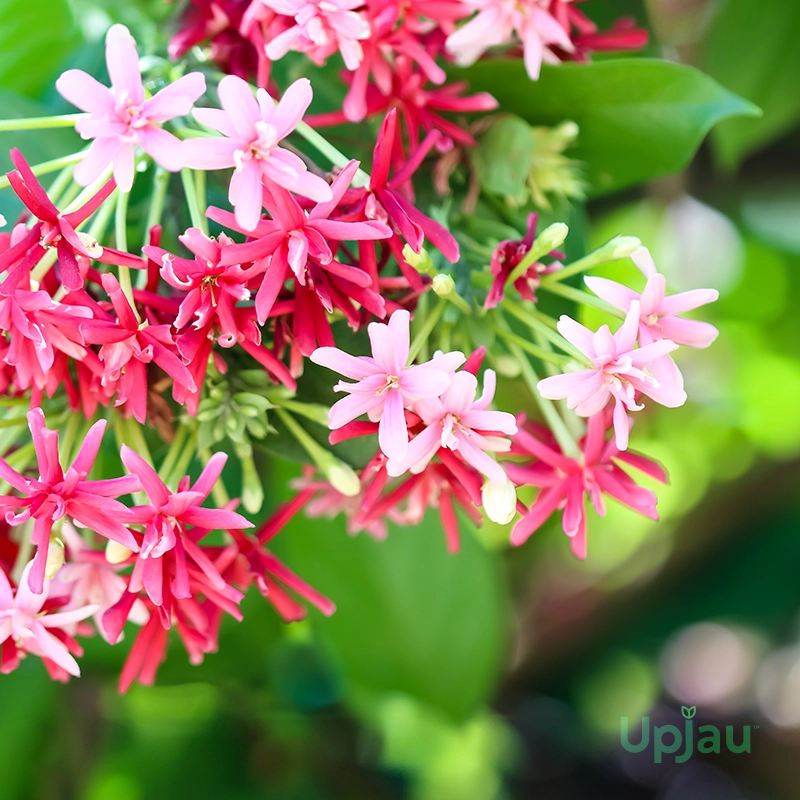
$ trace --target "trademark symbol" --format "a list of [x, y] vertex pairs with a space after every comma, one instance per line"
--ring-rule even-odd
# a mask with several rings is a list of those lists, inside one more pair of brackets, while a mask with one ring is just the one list
[[754, 725], [752, 726], [754, 730], [757, 730], [761, 727], [758, 725]]

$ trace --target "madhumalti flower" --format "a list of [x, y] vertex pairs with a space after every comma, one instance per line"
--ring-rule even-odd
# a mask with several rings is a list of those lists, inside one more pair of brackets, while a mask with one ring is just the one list
[[277, 61], [290, 51], [303, 52], [317, 65], [322, 65], [329, 56], [339, 51], [348, 70], [356, 70], [364, 56], [361, 41], [370, 38], [370, 25], [366, 18], [356, 10], [364, 5], [363, 0], [259, 0], [262, 4], [277, 13], [294, 19], [295, 24], [279, 34], [266, 44], [266, 56]]
[[38, 462], [39, 476], [37, 480], [26, 478], [14, 470], [4, 459], [0, 459], [0, 477], [22, 496], [7, 495], [0, 498], [0, 508], [5, 507], [6, 521], [11, 525], [19, 525], [30, 519], [34, 520], [31, 540], [37, 549], [28, 578], [32, 592], [42, 594], [51, 530], [56, 521], [68, 515], [77, 525], [87, 528], [132, 550], [139, 550], [136, 541], [124, 523], [134, 522], [130, 511], [115, 498], [141, 490], [139, 480], [133, 476], [99, 480], [87, 480], [99, 451], [107, 420], [100, 420], [90, 428], [71, 466], [64, 473], [59, 461], [57, 431], [46, 428], [43, 410], [37, 408], [30, 411], [27, 417]]
[[[2, 673], [9, 673], [18, 667], [20, 653], [27, 653], [41, 657], [55, 677], [59, 677], [59, 671], [63, 670], [69, 675], [80, 676], [80, 669], [70, 650], [79, 655], [83, 652], [79, 645], [61, 629], [58, 636], [54, 631], [81, 621], [97, 612], [97, 605], [86, 605], [68, 610], [52, 613], [43, 609], [50, 593], [50, 581], [46, 580], [37, 594], [30, 589], [31, 574], [34, 568], [33, 562], [29, 562], [22, 573], [18, 587], [13, 590], [4, 571], [0, 567], [0, 643], [2, 647]], [[47, 661], [52, 662], [58, 669], [54, 671]]]
[[525, 67], [529, 76], [533, 81], [538, 79], [543, 61], [550, 63], [559, 63], [560, 59], [550, 48], [555, 47], [570, 53], [574, 48], [569, 33], [550, 12], [547, 0], [465, 0], [478, 14], [446, 39], [446, 48], [459, 64], [466, 65], [473, 63], [490, 47], [510, 44], [518, 40], [522, 44]]
[[570, 547], [576, 558], [585, 559], [587, 552], [587, 523], [585, 501], [587, 495], [599, 516], [605, 516], [606, 510], [603, 494], [611, 497], [650, 519], [657, 520], [656, 495], [651, 491], [638, 485], [619, 464], [630, 465], [662, 483], [667, 481], [666, 473], [658, 463], [638, 454], [618, 449], [613, 439], [606, 441], [606, 412], [601, 412], [589, 418], [587, 433], [581, 443], [582, 455], [577, 460], [564, 455], [547, 430], [541, 426], [527, 425], [520, 419], [519, 431], [514, 438], [514, 454], [534, 457], [531, 463], [506, 463], [505, 467], [510, 479], [519, 486], [529, 485], [542, 488], [530, 509], [523, 509], [523, 517], [512, 530], [511, 543], [521, 545], [558, 509], [562, 509], [562, 529], [570, 539]]
[[332, 196], [331, 188], [323, 179], [308, 171], [305, 163], [300, 157], [279, 145], [280, 141], [296, 128], [311, 102], [313, 94], [310, 82], [305, 77], [289, 85], [277, 106], [265, 89], [259, 89], [255, 98], [245, 80], [229, 74], [220, 81], [218, 91], [222, 109], [196, 108], [193, 114], [199, 122], [221, 133], [223, 137], [190, 139], [185, 143], [186, 165], [196, 169], [209, 170], [235, 168], [229, 189], [229, 199], [234, 208], [238, 224], [245, 230], [254, 230], [261, 216], [262, 204], [262, 182], [270, 182], [319, 202], [328, 202]]
[[106, 38], [106, 61], [112, 87], [105, 87], [85, 71], [74, 69], [64, 72], [56, 82], [56, 88], [63, 97], [90, 115], [76, 122], [76, 130], [85, 139], [94, 139], [85, 157], [74, 169], [75, 181], [86, 186], [97, 178], [109, 164], [113, 164], [114, 176], [120, 191], [129, 192], [134, 180], [136, 146], [138, 145], [168, 171], [179, 171], [184, 165], [184, 153], [181, 141], [161, 127], [161, 123], [189, 113], [193, 105], [206, 89], [203, 73], [196, 72], [183, 76], [147, 100], [143, 86], [135, 40], [124, 25], [116, 24], [109, 29]]
[[[666, 278], [658, 273], [650, 252], [642, 246], [630, 256], [648, 280], [641, 294], [623, 285], [604, 278], [591, 276], [584, 279], [586, 284], [597, 296], [627, 314], [634, 302], [639, 302], [639, 344], [645, 345], [665, 339], [671, 340], [678, 345], [696, 348], [707, 348], [715, 341], [719, 332], [714, 326], [705, 321], [685, 319], [677, 315], [716, 301], [719, 295], [716, 289], [697, 289], [666, 296]], [[670, 356], [664, 356], [653, 363], [653, 374], [660, 379], [680, 380], [680, 374]]]
[[450, 386], [452, 372], [464, 362], [465, 358], [460, 351], [437, 355], [429, 362], [420, 365], [406, 366], [409, 353], [409, 311], [399, 310], [394, 312], [388, 324], [372, 323], [367, 327], [372, 346], [372, 357], [354, 356], [333, 347], [320, 347], [312, 353], [311, 360], [358, 382], [354, 383], [339, 382], [335, 389], [349, 394], [334, 404], [330, 411], [330, 429], [336, 430], [366, 413], [373, 422], [380, 421], [378, 435], [380, 448], [389, 458], [404, 459], [408, 449], [408, 433], [404, 410], [423, 398], [437, 398]]
[[626, 411], [640, 411], [644, 406], [637, 402], [637, 391], [667, 407], [679, 407], [687, 400], [681, 381], [675, 379], [660, 381], [645, 370], [658, 359], [677, 349], [678, 345], [672, 341], [664, 339], [633, 349], [636, 345], [640, 314], [638, 301], [633, 301], [625, 320], [613, 336], [606, 324], [594, 332], [563, 314], [556, 326], [563, 337], [584, 354], [592, 364], [591, 368], [552, 376], [539, 381], [537, 387], [542, 396], [551, 400], [566, 399], [568, 408], [574, 409], [579, 416], [590, 417], [602, 411], [612, 397], [615, 403], [613, 416], [617, 448], [622, 451], [627, 448], [630, 424]]

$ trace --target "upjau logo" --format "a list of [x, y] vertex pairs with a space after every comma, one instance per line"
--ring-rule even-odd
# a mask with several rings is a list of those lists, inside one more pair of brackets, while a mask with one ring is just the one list
[[[663, 756], [675, 754], [675, 763], [684, 763], [695, 753], [695, 730], [693, 720], [696, 713], [696, 707], [683, 706], [681, 710], [684, 718], [684, 731], [674, 725], [654, 726], [652, 731], [653, 753], [654, 763], [662, 763]], [[649, 747], [651, 738], [651, 726], [649, 716], [644, 716], [641, 722], [641, 740], [634, 745], [630, 740], [628, 717], [621, 717], [620, 740], [623, 748], [630, 753], [642, 753]], [[698, 726], [696, 744], [697, 752], [705, 754], [720, 754], [722, 747], [723, 735], [719, 727], [711, 725]], [[737, 734], [732, 726], [725, 726], [724, 742], [728, 752], [736, 754], [743, 753], [750, 753], [752, 726], [743, 726]]]

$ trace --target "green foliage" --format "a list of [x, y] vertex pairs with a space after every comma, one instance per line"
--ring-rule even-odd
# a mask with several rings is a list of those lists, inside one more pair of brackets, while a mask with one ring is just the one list
[[0, 89], [11, 89], [16, 93], [30, 97], [38, 97], [51, 83], [55, 72], [78, 41], [68, 0], [4, 0], [0, 5]]
[[321, 591], [336, 599], [337, 613], [318, 627], [341, 661], [348, 681], [354, 686], [375, 691], [403, 691], [457, 719], [465, 719], [484, 703], [495, 685], [504, 657], [508, 619], [505, 589], [496, 558], [482, 548], [467, 531], [462, 537], [462, 552], [455, 556], [448, 554], [438, 518], [432, 514], [418, 527], [397, 528], [391, 525], [387, 540], [379, 542], [364, 534], [348, 539], [340, 518], [329, 524], [295, 526], [287, 532], [284, 545], [288, 563]]
[[748, 155], [787, 132], [800, 121], [800, 46], [800, 4], [791, 0], [728, 0], [722, 7], [710, 28], [705, 50], [705, 69], [722, 85], [760, 106], [764, 113], [760, 119], [738, 119], [726, 121], [714, 131], [713, 138], [717, 158], [725, 167], [734, 168]]
[[578, 123], [580, 133], [573, 157], [585, 163], [591, 194], [600, 195], [679, 170], [687, 164], [710, 129], [718, 122], [729, 117], [758, 114], [756, 107], [726, 90], [706, 75], [690, 67], [647, 59], [606, 60], [592, 65], [572, 64], [544, 67], [539, 82], [527, 80], [522, 62], [509, 60], [481, 62], [467, 70], [458, 70], [458, 76], [469, 80], [472, 89], [488, 91], [496, 97], [502, 109], [515, 113], [531, 124], [556, 125], [568, 119]]

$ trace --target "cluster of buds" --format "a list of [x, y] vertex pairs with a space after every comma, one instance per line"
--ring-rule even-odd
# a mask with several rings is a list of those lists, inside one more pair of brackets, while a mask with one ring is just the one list
[[[459, 510], [477, 526], [486, 517], [510, 528], [511, 543], [520, 544], [559, 508], [576, 556], [586, 557], [585, 494], [602, 514], [604, 493], [653, 518], [656, 497], [629, 478], [624, 463], [663, 480], [660, 467], [627, 449], [631, 413], [643, 409], [643, 397], [670, 407], [684, 403], [683, 379], [670, 354], [680, 345], [706, 347], [717, 333], [710, 325], [676, 316], [716, 299], [711, 289], [667, 296], [665, 282], [638, 241], [624, 236], [570, 265], [560, 250], [569, 230], [560, 222], [537, 234], [535, 213], [520, 239], [482, 243], [463, 237], [464, 253], [443, 215], [419, 208], [412, 181], [431, 151], [475, 144], [469, 130], [438, 113], [490, 110], [490, 96], [462, 97], [463, 85], [446, 86], [438, 57], [469, 61], [489, 47], [523, 45], [528, 70], [538, 75], [538, 59], [582, 58], [605, 41], [582, 14], [562, 0], [364, 3], [341, 0], [194, 2], [170, 51], [173, 57], [210, 38], [213, 56], [229, 73], [214, 83], [220, 108], [205, 102], [208, 73], [190, 72], [150, 95], [131, 32], [115, 24], [106, 39], [109, 88], [77, 69], [62, 74], [55, 86], [83, 113], [22, 122], [21, 128], [74, 125], [89, 146], [73, 156], [32, 168], [16, 149], [6, 181], [26, 210], [9, 231], [0, 233], [0, 392], [5, 412], [0, 440], [0, 616], [1, 672], [13, 671], [26, 654], [40, 657], [55, 680], [78, 674], [79, 637], [96, 634], [115, 645], [127, 624], [138, 628], [119, 684], [152, 683], [175, 628], [194, 664], [216, 649], [222, 616], [242, 619], [240, 603], [252, 583], [287, 622], [305, 617], [307, 602], [329, 616], [335, 605], [277, 559], [266, 546], [301, 509], [311, 516], [346, 514], [349, 531], [385, 538], [389, 524], [416, 525], [431, 507], [439, 512], [449, 551], [460, 549]], [[319, 64], [341, 52], [349, 90], [341, 113], [302, 120], [312, 101], [311, 82], [301, 78], [277, 94], [269, 81], [269, 64], [293, 50]], [[276, 425], [306, 453], [308, 463], [292, 500], [276, 509], [257, 530], [245, 514], [258, 514], [266, 496], [255, 456], [263, 440], [279, 434]], [[308, 126], [381, 115], [369, 174]], [[624, 320], [618, 330], [591, 331], [566, 316], [553, 321], [535, 305], [541, 290], [602, 308]], [[565, 278], [629, 255], [648, 280], [641, 294], [605, 279], [586, 278], [591, 295], [565, 284]], [[170, 172], [179, 172], [191, 225], [168, 247], [161, 234]], [[498, 377], [521, 377], [541, 411], [541, 422], [529, 421], [520, 408], [492, 409]], [[128, 248], [128, 193], [152, 174], [152, 196], [139, 248]], [[341, 375], [341, 400], [305, 394], [298, 381], [321, 366]], [[368, 443], [365, 462], [346, 463], [335, 446], [360, 436]], [[222, 473], [230, 452], [240, 462], [241, 490], [231, 500]], [[228, 183], [229, 208], [206, 207], [208, 180]], [[333, 165], [327, 172], [287, 139], [301, 136]], [[541, 487], [531, 509], [516, 499], [517, 485]], [[641, 42], [625, 25], [608, 40], [621, 47]], [[329, 449], [307, 430], [308, 424], [329, 427]], [[47, 191], [38, 177], [60, 167], [62, 171]], [[477, 45], [472, 33], [483, 26], [490, 36]], [[114, 215], [114, 248], [105, 242]], [[483, 269], [464, 268], [482, 258]]]

